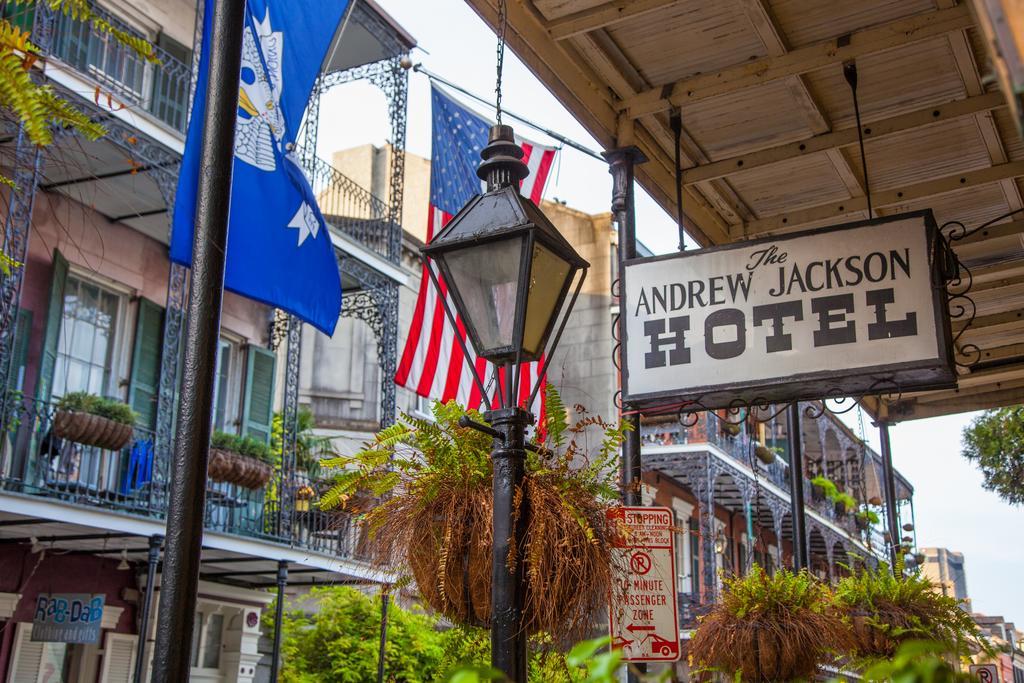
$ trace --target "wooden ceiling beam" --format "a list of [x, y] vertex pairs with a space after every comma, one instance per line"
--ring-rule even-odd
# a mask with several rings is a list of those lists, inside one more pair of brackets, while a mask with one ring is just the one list
[[784, 78], [805, 73], [884, 50], [902, 46], [969, 27], [973, 21], [966, 3], [954, 7], [914, 15], [876, 26], [855, 31], [846, 35], [799, 48], [780, 56], [770, 56], [729, 67], [717, 72], [697, 75], [662, 86], [657, 86], [617, 103], [618, 108], [633, 118]]
[[954, 335], [966, 328], [970, 322], [969, 332], [978, 332], [988, 328], [1005, 325], [1009, 325], [1024, 322], [1024, 311], [1019, 310], [1011, 310], [998, 313], [976, 316], [972, 321], [955, 319], [951, 322]]
[[[785, 34], [765, 0], [737, 0], [769, 55], [777, 58], [786, 55], [790, 49]], [[813, 96], [803, 75], [793, 75], [784, 80], [812, 134], [819, 135], [831, 131], [832, 124], [829, 116]], [[865, 195], [865, 189], [847, 159], [839, 149], [832, 149], [826, 153], [837, 174], [846, 187], [852, 198]]]
[[[700, 244], [719, 243], [723, 238], [728, 239], [728, 222], [739, 223], [754, 216], [729, 186], [720, 187], [708, 183], [683, 189], [684, 222]], [[649, 84], [604, 29], [599, 29], [585, 35], [576, 36], [571, 43], [590, 63], [619, 96], [629, 96]], [[651, 114], [637, 120], [625, 119], [632, 128], [631, 135], [636, 138], [638, 129], [650, 135], [640, 137], [649, 144], [643, 145], [650, 158], [648, 164], [657, 163], [662, 165], [667, 174], [659, 168], [658, 176], [671, 179], [667, 185], [660, 184], [673, 194], [664, 198], [674, 207], [675, 201], [674, 191], [675, 177], [673, 149], [674, 136], [661, 116]], [[682, 164], [689, 165], [708, 158], [683, 127], [680, 153]]]
[[547, 29], [553, 40], [562, 40], [610, 26], [616, 23], [676, 4], [682, 0], [615, 0], [552, 20], [547, 25]]
[[943, 392], [937, 395], [942, 399], [922, 404], [916, 399], [908, 399], [896, 401], [889, 405], [891, 420], [897, 422], [944, 416], [1017, 404], [1021, 401], [1022, 390], [1018, 387], [1008, 389], [993, 389], [987, 393], [970, 396], [959, 396], [955, 393]]
[[1016, 236], [1024, 234], [1024, 219], [1011, 222], [996, 224], [977, 231], [960, 240], [954, 240], [952, 244], [954, 248], [959, 246], [975, 244], [986, 240], [999, 238]]
[[[956, 67], [962, 79], [966, 91], [969, 96], [982, 95], [985, 91], [966, 29], [949, 33], [948, 38]], [[994, 119], [989, 112], [980, 112], [974, 117], [992, 164], [999, 164], [1008, 161], [1003, 142]], [[1008, 206], [1012, 211], [1024, 207], [1024, 201], [1015, 180], [1007, 179], [1000, 182]], [[947, 8], [953, 6], [956, 0], [937, 0], [938, 8]]]
[[[856, 126], [812, 136], [802, 140], [735, 156], [686, 169], [683, 173], [684, 184], [692, 184], [699, 181], [723, 177], [744, 171], [857, 144], [858, 138]], [[864, 124], [865, 141], [875, 140], [898, 133], [1005, 106], [1005, 101], [1001, 93], [996, 92], [934, 106]]]
[[[1024, 175], [1024, 161], [1016, 161], [934, 179], [916, 184], [873, 193], [872, 198], [875, 207], [889, 206], [979, 186]], [[866, 197], [856, 197], [766, 217], [734, 227], [733, 238], [747, 238], [796, 229], [808, 223], [838, 219], [866, 210]]]

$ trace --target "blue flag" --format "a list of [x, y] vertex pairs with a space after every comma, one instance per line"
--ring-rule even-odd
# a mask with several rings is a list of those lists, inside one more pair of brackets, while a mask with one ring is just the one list
[[[334, 250], [326, 225], [308, 181], [292, 151], [302, 115], [325, 56], [349, 2], [345, 0], [304, 0], [298, 3], [281, 0], [248, 0], [246, 7], [230, 209], [225, 280], [226, 289], [289, 312], [331, 336], [340, 314], [341, 284]], [[203, 116], [205, 110], [210, 20], [204, 21], [204, 32], [197, 84], [175, 202], [170, 256], [173, 261], [190, 267]], [[206, 18], [211, 16], [212, 0], [206, 0]]]

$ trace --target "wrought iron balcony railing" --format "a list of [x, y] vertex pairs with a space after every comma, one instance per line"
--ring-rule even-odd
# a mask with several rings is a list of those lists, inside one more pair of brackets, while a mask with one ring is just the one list
[[[169, 463], [154, 451], [154, 431], [136, 427], [129, 443], [118, 451], [76, 443], [56, 436], [54, 427], [57, 405], [23, 397], [17, 392], [8, 393], [6, 427], [0, 447], [0, 490], [161, 520], [166, 517]], [[361, 528], [347, 512], [317, 510], [315, 504], [295, 500], [294, 492], [303, 483], [295, 473], [284, 473], [278, 468], [263, 488], [250, 489], [232, 483], [207, 481], [205, 527], [209, 530], [286, 544], [346, 559], [366, 560]]]
[[[778, 459], [769, 464], [762, 462], [753, 455], [758, 442], [741, 427], [735, 435], [724, 432], [718, 419], [701, 414], [695, 424], [689, 426], [676, 422], [643, 425], [641, 429], [642, 443], [646, 446], [699, 444], [711, 444], [734, 460], [752, 469], [761, 477], [789, 493], [791, 488], [788, 464]], [[858, 537], [862, 534], [856, 527], [852, 511], [840, 513], [832, 502], [815, 496], [809, 481], [805, 477], [804, 488], [805, 505], [854, 536]]]
[[321, 158], [315, 156], [305, 160], [305, 170], [322, 213], [329, 224], [388, 260], [396, 263], [400, 255], [401, 228], [391, 221], [387, 204]]
[[[94, 30], [89, 23], [76, 20], [44, 3], [25, 5], [6, 0], [0, 4], [0, 15], [23, 30], [31, 31], [32, 38], [47, 59], [56, 59], [97, 84], [92, 95], [97, 104], [112, 110], [127, 109], [147, 114], [180, 134], [185, 130], [191, 75], [191, 55], [187, 47], [177, 46], [176, 54], [159, 45], [153, 45], [157, 62], [149, 62], [108, 34]], [[98, 7], [92, 7], [93, 12], [117, 29], [139, 36], [138, 32], [115, 16]]]

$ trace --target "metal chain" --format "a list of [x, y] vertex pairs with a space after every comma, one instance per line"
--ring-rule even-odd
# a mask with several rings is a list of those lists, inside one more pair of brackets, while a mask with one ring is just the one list
[[496, 95], [496, 121], [498, 125], [502, 125], [502, 87], [504, 54], [506, 41], [507, 15], [506, 0], [499, 0], [499, 30], [497, 50], [496, 83], [495, 93]]

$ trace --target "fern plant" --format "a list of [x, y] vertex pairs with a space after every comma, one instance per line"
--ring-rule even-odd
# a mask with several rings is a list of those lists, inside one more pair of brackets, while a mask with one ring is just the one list
[[958, 654], [966, 652], [967, 647], [973, 643], [986, 649], [987, 645], [974, 621], [954, 598], [942, 595], [931, 581], [920, 573], [905, 573], [901, 562], [895, 573], [883, 562], [875, 569], [866, 568], [842, 579], [834, 589], [834, 603], [844, 614], [844, 619], [850, 626], [855, 642], [853, 654], [861, 658], [891, 657], [901, 643], [911, 639], [926, 639], [939, 642], [948, 650]]
[[[481, 423], [484, 417], [455, 403], [433, 403], [433, 421], [404, 414], [398, 423], [383, 430], [356, 455], [323, 460], [321, 466], [338, 469], [331, 488], [321, 497], [320, 508], [358, 509], [369, 496], [391, 495], [364, 514], [377, 558], [405, 577], [414, 577], [423, 600], [456, 624], [482, 626], [489, 620], [492, 541], [492, 437], [459, 423], [464, 416]], [[604, 604], [611, 589], [613, 523], [606, 513], [617, 501], [617, 467], [611, 466], [628, 427], [607, 423], [577, 407], [578, 419], [572, 423], [558, 393], [548, 384], [542, 443], [526, 455], [526, 476], [514, 495], [515, 515], [526, 513], [524, 537], [510, 548], [508, 562], [525, 564], [526, 604], [523, 628], [529, 633], [550, 632], [556, 639], [584, 635], [592, 625], [595, 610]], [[598, 446], [587, 448], [595, 430], [601, 434]]]

